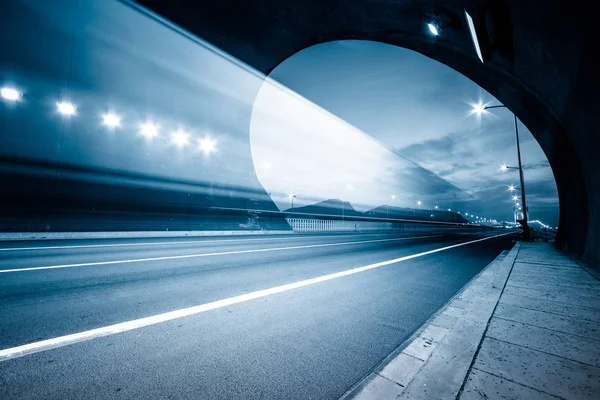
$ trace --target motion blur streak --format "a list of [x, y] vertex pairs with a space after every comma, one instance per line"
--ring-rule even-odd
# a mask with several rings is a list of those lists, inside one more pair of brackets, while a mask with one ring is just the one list
[[121, 260], [98, 262], [69, 264], [23, 268], [5, 269], [0, 271], [2, 273], [20, 272], [42, 270], [57, 269], [79, 267], [132, 263], [192, 258], [239, 254], [256, 253], [313, 248], [337, 246], [346, 246], [370, 243], [416, 239], [420, 239], [436, 237], [440, 237], [441, 235], [433, 236], [421, 236], [404, 238], [384, 239], [332, 243], [282, 247], [276, 248], [268, 248], [245, 250], [240, 250], [224, 252], [182, 255], [163, 257]]
[[3, 62], [0, 73], [9, 76], [25, 94], [12, 107], [0, 107], [0, 165], [3, 194], [0, 201], [8, 216], [4, 230], [70, 230], [183, 229], [193, 227], [197, 229], [289, 229], [282, 218], [257, 216], [248, 212], [228, 212], [209, 210], [212, 205], [233, 209], [276, 211], [288, 206], [284, 199], [288, 192], [296, 192], [298, 204], [335, 198], [353, 202], [365, 210], [383, 204], [392, 192], [398, 194], [397, 205], [414, 204], [415, 196], [430, 202], [461, 198], [467, 196], [450, 184], [439, 186], [443, 180], [403, 158], [355, 128], [209, 44], [131, 2], [111, 0], [58, 0], [47, 3], [33, 0], [9, 0], [0, 19], [0, 34], [11, 39], [11, 45], [2, 44]]

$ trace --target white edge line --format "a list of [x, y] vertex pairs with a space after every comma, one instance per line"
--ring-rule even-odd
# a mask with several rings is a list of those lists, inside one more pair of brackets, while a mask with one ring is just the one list
[[377, 263], [351, 269], [318, 277], [257, 291], [212, 302], [121, 323], [95, 329], [67, 335], [6, 349], [0, 350], [0, 362], [19, 357], [100, 337], [124, 332], [181, 318], [268, 296], [327, 281], [396, 263], [463, 246], [515, 233], [509, 232], [502, 234], [461, 243]]
[[308, 248], [339, 246], [390, 241], [396, 241], [414, 239], [440, 237], [444, 235], [428, 235], [422, 236], [382, 239], [359, 241], [307, 245], [305, 245], [270, 248], [241, 250], [183, 255], [123, 260], [105, 261], [57, 265], [8, 269], [0, 270], [0, 273], [7, 273], [68, 268], [94, 266], [120, 264], [141, 262], [158, 261], [177, 259], [196, 258], [203, 257], [265, 252], [289, 250]]
[[[293, 237], [258, 238], [236, 239], [201, 240], [174, 241], [164, 242], [121, 243], [100, 244], [78, 245], [52, 246], [39, 246], [0, 248], [0, 252], [5, 251], [31, 251], [40, 250], [63, 249], [85, 248], [104, 247], [120, 247], [139, 246], [162, 245], [179, 244], [212, 243], [243, 242], [247, 241], [286, 240], [313, 238], [336, 238], [345, 237], [342, 235], [298, 235]], [[384, 235], [380, 233], [366, 233], [362, 235]], [[58, 240], [75, 240], [73, 239], [55, 239]], [[97, 239], [88, 239], [91, 240], [99, 240]], [[79, 241], [83, 239], [75, 239]]]

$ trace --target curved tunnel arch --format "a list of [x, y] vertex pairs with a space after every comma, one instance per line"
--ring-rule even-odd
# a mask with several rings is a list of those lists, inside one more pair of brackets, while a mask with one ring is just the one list
[[[267, 74], [284, 60], [302, 49], [324, 42], [347, 39], [378, 41], [411, 49], [447, 65], [471, 79], [514, 112], [533, 134], [546, 154], [554, 172], [561, 205], [557, 244], [584, 256], [592, 262], [600, 262], [600, 236], [594, 227], [600, 224], [600, 213], [596, 212], [600, 189], [596, 176], [600, 166], [596, 156], [600, 143], [595, 133], [600, 122], [596, 111], [599, 106], [596, 92], [600, 84], [593, 56], [597, 47], [598, 5], [575, 6], [569, 0], [561, 0], [550, 3], [540, 0], [524, 2], [509, 0], [480, 0], [382, 1], [292, 0], [288, 1], [266, 0], [203, 2], [179, 0], [179, 7], [170, 7], [167, 1], [137, 1], [210, 42], [256, 69]], [[477, 60], [463, 12], [482, 13], [487, 9], [500, 14], [492, 24], [492, 30], [502, 48], [486, 65]], [[439, 37], [433, 38], [427, 34], [426, 21], [439, 13], [448, 16], [449, 24]]]
[[510, 110], [531, 132], [546, 156], [552, 170], [557, 187], [560, 205], [559, 227], [556, 244], [568, 250], [580, 253], [585, 252], [589, 217], [586, 190], [580, 163], [573, 147], [564, 129], [550, 107], [514, 75], [494, 66], [483, 65], [476, 56], [472, 57], [461, 52], [455, 45], [433, 38], [405, 35], [384, 31], [380, 35], [355, 33], [355, 34], [344, 33], [341, 40], [336, 34], [329, 38], [325, 38], [299, 49], [280, 60], [266, 71], [268, 77], [280, 66], [290, 60], [297, 54], [312, 47], [342, 40], [354, 40], [376, 42], [414, 51], [432, 60], [438, 61], [469, 79], [493, 96]]

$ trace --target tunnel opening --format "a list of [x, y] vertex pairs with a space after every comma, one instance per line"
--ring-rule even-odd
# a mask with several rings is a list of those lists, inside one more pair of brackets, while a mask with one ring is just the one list
[[[272, 69], [255, 98], [250, 128], [250, 141], [255, 169], [259, 180], [281, 210], [333, 212], [342, 208], [390, 216], [390, 206], [393, 213], [421, 214], [434, 220], [442, 212], [458, 213], [470, 223], [513, 222], [523, 219], [522, 198], [519, 187], [517, 150], [512, 112], [506, 109], [493, 113], [476, 109], [484, 105], [501, 105], [496, 99], [472, 81], [453, 69], [414, 51], [396, 46], [372, 41], [344, 40], [318, 44], [296, 53]], [[548, 159], [529, 130], [519, 120], [518, 125], [530, 225], [534, 231], [557, 231], [559, 217], [559, 204], [556, 183]], [[286, 121], [285, 127], [277, 121]]]

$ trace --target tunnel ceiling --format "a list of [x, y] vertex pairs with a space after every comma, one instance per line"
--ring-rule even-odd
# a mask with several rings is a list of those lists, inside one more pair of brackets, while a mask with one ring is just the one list
[[[599, 145], [597, 127], [600, 122], [596, 92], [599, 86], [596, 64], [598, 4], [590, 2], [527, 0], [429, 0], [218, 0], [140, 0], [139, 3], [213, 44], [260, 71], [267, 74], [281, 62], [302, 49], [323, 42], [346, 39], [373, 40], [409, 48], [441, 62], [464, 74], [514, 111], [533, 133], [548, 157], [556, 178], [561, 204], [559, 242], [570, 249], [583, 252], [595, 260], [600, 260], [599, 236], [591, 227], [600, 224], [600, 217], [596, 211], [600, 190], [596, 176], [600, 170], [596, 155]], [[484, 64], [477, 58], [464, 16], [465, 10], [484, 21], [492, 51], [491, 59]], [[426, 23], [433, 19], [446, 26], [437, 38], [427, 33]]]

